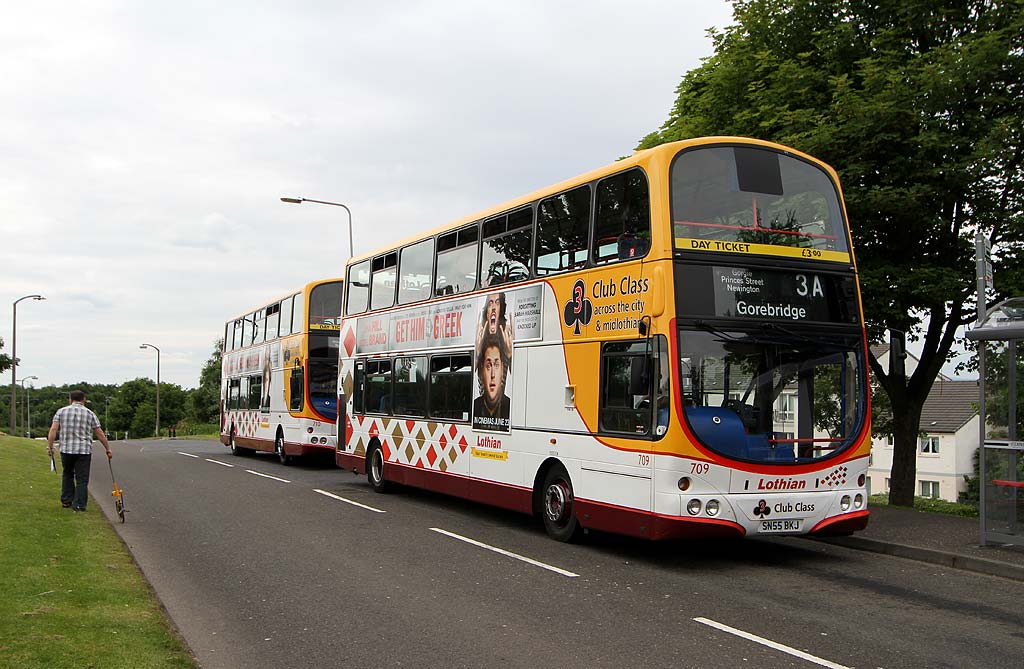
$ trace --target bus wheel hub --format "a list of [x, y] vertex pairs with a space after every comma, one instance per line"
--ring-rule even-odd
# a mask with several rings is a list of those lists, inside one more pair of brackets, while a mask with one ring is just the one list
[[558, 481], [549, 486], [545, 498], [545, 512], [548, 519], [553, 522], [560, 522], [565, 519], [570, 502], [569, 499], [569, 492], [566, 484], [562, 481]]

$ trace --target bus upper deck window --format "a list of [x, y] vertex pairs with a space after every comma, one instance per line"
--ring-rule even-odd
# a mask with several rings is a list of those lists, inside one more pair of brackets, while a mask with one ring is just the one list
[[485, 221], [483, 225], [483, 239], [479, 276], [482, 287], [491, 287], [523, 280], [530, 277], [529, 267], [533, 244], [533, 209], [528, 207]]
[[650, 201], [647, 178], [642, 170], [634, 169], [604, 179], [598, 183], [595, 218], [595, 237], [593, 259], [596, 264], [616, 260], [628, 260], [645, 256], [650, 248], [651, 231], [650, 224]]
[[[370, 260], [353, 265], [349, 268], [347, 280], [345, 286], [347, 296], [346, 315], [358, 314], [365, 312], [369, 305]], [[296, 301], [296, 307], [300, 303]]]
[[371, 310], [387, 308], [395, 305], [397, 281], [397, 252], [392, 252], [377, 257], [373, 259], [371, 270], [371, 285], [370, 304]]
[[458, 230], [442, 235], [438, 238], [434, 277], [434, 296], [451, 295], [476, 289], [476, 284], [479, 250], [479, 226], [475, 223]]
[[537, 246], [535, 264], [535, 270], [538, 276], [543, 276], [582, 267], [586, 264], [590, 218], [591, 190], [589, 186], [584, 186], [544, 199], [539, 203], [537, 213]]
[[434, 239], [431, 238], [406, 247], [401, 250], [399, 271], [400, 275], [398, 291], [398, 304], [408, 304], [424, 300], [430, 298], [430, 289], [434, 251]]

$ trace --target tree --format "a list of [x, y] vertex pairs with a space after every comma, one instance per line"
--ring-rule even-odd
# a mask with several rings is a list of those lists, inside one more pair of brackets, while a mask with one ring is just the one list
[[[12, 358], [6, 354], [0, 353], [0, 374], [7, 370], [12, 366], [13, 362]], [[2, 350], [4, 345], [2, 337], [0, 340], [0, 350]]]
[[683, 78], [668, 122], [641, 141], [640, 149], [673, 140], [706, 135], [745, 135], [778, 141], [823, 159], [835, 166], [840, 174], [860, 270], [862, 294], [871, 343], [880, 342], [890, 330], [898, 340], [921, 341], [920, 365], [908, 377], [898, 364], [890, 373], [871, 355], [868, 363], [891, 406], [895, 442], [890, 503], [907, 506], [913, 503], [916, 472], [916, 443], [923, 404], [956, 339], [956, 328], [973, 321], [974, 291], [973, 233], [980, 231], [994, 243], [996, 285], [1024, 287], [1024, 273], [1018, 262], [1024, 240], [1024, 0], [734, 0], [735, 24], [720, 32], [712, 31], [715, 53]]
[[[124, 430], [137, 437], [152, 436], [155, 425], [155, 383], [149, 379], [143, 378], [136, 378], [121, 385], [110, 404], [109, 409], [111, 428], [115, 430]], [[148, 417], [148, 421], [144, 423], [142, 418], [136, 418], [141, 414]], [[164, 384], [160, 384], [162, 392]]]
[[147, 403], [139, 405], [132, 418], [130, 425], [130, 433], [137, 438], [144, 436], [153, 436], [155, 421], [155, 403]]
[[199, 385], [191, 394], [191, 413], [193, 420], [197, 423], [215, 423], [218, 419], [220, 408], [220, 402], [222, 367], [222, 357], [223, 339], [218, 339], [214, 344], [213, 350], [201, 372]]

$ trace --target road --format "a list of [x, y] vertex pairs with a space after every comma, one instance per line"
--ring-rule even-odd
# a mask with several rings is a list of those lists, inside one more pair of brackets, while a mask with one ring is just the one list
[[[590, 535], [583, 544], [567, 545], [550, 540], [532, 518], [409, 488], [385, 496], [372, 492], [364, 478], [336, 469], [330, 461], [283, 466], [267, 454], [237, 457], [214, 441], [165, 440], [114, 442], [114, 471], [125, 494], [127, 522], [115, 526], [203, 667], [477, 666], [876, 667], [1018, 667], [1024, 654], [1024, 584], [795, 538], [699, 544], [655, 544], [606, 535]], [[105, 512], [113, 518], [107, 469], [98, 458], [91, 489]]]

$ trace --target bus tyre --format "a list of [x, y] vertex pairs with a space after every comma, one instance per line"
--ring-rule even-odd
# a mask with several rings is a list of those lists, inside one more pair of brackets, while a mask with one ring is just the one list
[[570, 542], [578, 538], [582, 531], [575, 514], [574, 499], [571, 481], [567, 472], [561, 465], [556, 465], [547, 472], [542, 488], [542, 501], [541, 508], [544, 525], [548, 535], [559, 541]]
[[237, 445], [235, 437], [236, 435], [233, 426], [229, 435], [229, 443], [230, 449], [233, 455], [237, 456], [241, 456], [245, 454], [245, 449], [243, 449]]
[[275, 440], [275, 452], [281, 464], [286, 466], [292, 464], [294, 457], [286, 453], [283, 433], [279, 428]]
[[384, 479], [384, 460], [383, 451], [379, 444], [373, 444], [368, 452], [366, 458], [366, 466], [367, 480], [376, 492], [381, 493], [387, 492], [391, 487], [389, 482]]

